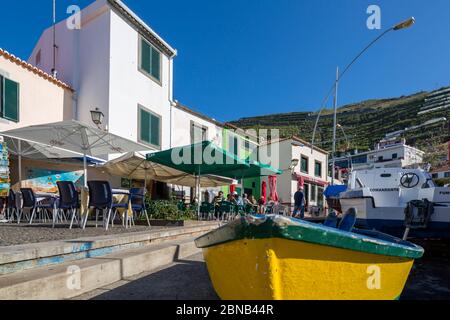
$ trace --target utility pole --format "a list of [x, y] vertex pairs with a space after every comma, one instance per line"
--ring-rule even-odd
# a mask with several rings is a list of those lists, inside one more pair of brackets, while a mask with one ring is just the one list
[[338, 95], [339, 75], [339, 67], [337, 67], [336, 73], [336, 77], [334, 95], [333, 108], [334, 106], [334, 113], [333, 134], [333, 139], [332, 160], [332, 185], [334, 184], [335, 176], [335, 167], [336, 169], [335, 163], [336, 147], [337, 127], [337, 109]]

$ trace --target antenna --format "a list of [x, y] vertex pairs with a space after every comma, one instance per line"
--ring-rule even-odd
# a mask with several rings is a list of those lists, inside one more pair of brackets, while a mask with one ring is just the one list
[[53, 77], [57, 78], [56, 61], [57, 46], [56, 43], [56, 0], [53, 0], [53, 67], [51, 72], [53, 76]]

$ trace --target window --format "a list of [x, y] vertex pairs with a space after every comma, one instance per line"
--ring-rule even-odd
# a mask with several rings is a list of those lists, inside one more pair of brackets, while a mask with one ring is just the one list
[[233, 154], [237, 156], [239, 156], [239, 142], [238, 137], [234, 136], [235, 135], [231, 135], [230, 134], [229, 139], [228, 151]]
[[311, 202], [317, 202], [317, 186], [315, 185], [311, 185]]
[[208, 128], [202, 126], [195, 123], [191, 121], [191, 143], [193, 144], [202, 142], [208, 140], [208, 136], [207, 131], [208, 133]]
[[324, 203], [324, 188], [319, 186], [318, 189], [318, 195], [317, 204], [319, 207], [323, 207]]
[[433, 174], [432, 175], [433, 180], [434, 179], [438, 179], [438, 175], [439, 174], [435, 173]]
[[381, 157], [378, 157], [378, 162], [383, 162], [384, 159], [383, 156], [379, 156]]
[[381, 174], [380, 176], [383, 178], [389, 178], [393, 176], [390, 174]]
[[309, 193], [310, 195], [309, 189], [310, 191], [310, 185], [306, 183], [304, 185], [304, 192], [305, 202], [305, 206], [308, 206], [308, 203], [310, 202]]
[[0, 107], [1, 117], [14, 122], [19, 122], [19, 84], [9, 79], [0, 76]]
[[396, 153], [395, 152], [392, 156], [392, 159], [397, 159], [398, 158], [398, 154]]
[[161, 53], [153, 46], [146, 40], [142, 36], [140, 39], [139, 62], [139, 70], [150, 77], [155, 80], [159, 83], [161, 82]]
[[244, 141], [244, 149], [247, 151], [245, 152], [250, 152], [250, 141], [246, 139]]
[[161, 148], [161, 117], [150, 111], [140, 106], [138, 107], [139, 116], [138, 114], [139, 120], [138, 127], [139, 133], [139, 142], [147, 144], [159, 149]]
[[445, 178], [449, 178], [450, 176], [450, 172], [446, 172], [444, 175]]
[[315, 161], [315, 176], [318, 177], [322, 177], [322, 163], [318, 161]]
[[301, 172], [308, 174], [309, 170], [308, 165], [309, 160], [308, 157], [302, 156], [301, 157]]

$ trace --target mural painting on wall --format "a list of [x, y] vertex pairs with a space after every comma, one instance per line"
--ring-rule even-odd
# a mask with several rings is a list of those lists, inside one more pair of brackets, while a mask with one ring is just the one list
[[1, 138], [0, 143], [0, 197], [7, 197], [10, 189], [10, 178], [9, 173], [10, 175], [9, 166], [9, 154], [6, 146], [6, 142], [5, 144]]
[[22, 183], [25, 188], [32, 188], [35, 192], [54, 193], [58, 192], [57, 183], [59, 181], [72, 181], [75, 185], [77, 189], [81, 189], [84, 183], [84, 175], [83, 170], [79, 171], [75, 171], [69, 172], [36, 168], [26, 168], [26, 174], [27, 180]]

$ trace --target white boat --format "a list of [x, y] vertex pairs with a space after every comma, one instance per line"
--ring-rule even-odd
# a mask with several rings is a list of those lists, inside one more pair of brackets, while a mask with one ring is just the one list
[[358, 217], [357, 226], [367, 228], [398, 236], [403, 236], [407, 227], [410, 227], [410, 237], [428, 237], [450, 238], [450, 187], [436, 187], [430, 174], [422, 169], [380, 168], [354, 171], [349, 175], [348, 189], [339, 196], [343, 213], [352, 208], [356, 208]]

